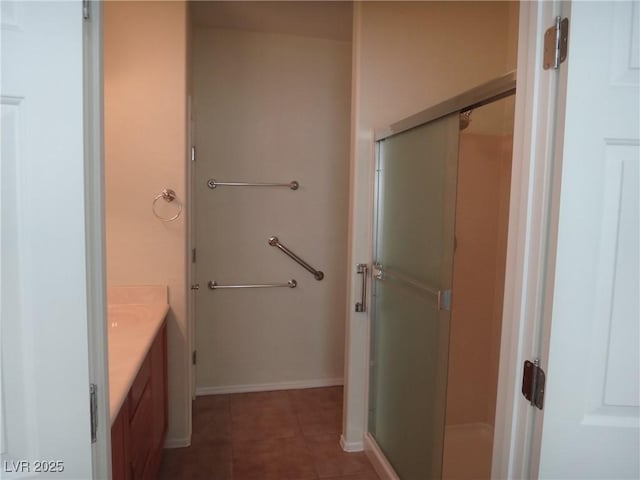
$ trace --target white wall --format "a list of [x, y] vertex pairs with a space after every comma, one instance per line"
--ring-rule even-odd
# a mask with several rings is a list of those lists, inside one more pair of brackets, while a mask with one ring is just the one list
[[[298, 382], [306, 384], [342, 383], [343, 369], [346, 274], [351, 52], [350, 42], [294, 35], [236, 29], [193, 28], [193, 103], [197, 157], [194, 168], [196, 275], [200, 287], [196, 302], [197, 391], [201, 394], [247, 389], [268, 389]], [[300, 184], [299, 190], [268, 188], [207, 188], [208, 177], [221, 181], [286, 182], [296, 179]], [[209, 290], [206, 286], [210, 279], [222, 284], [285, 282], [293, 277], [299, 282], [296, 289]], [[321, 282], [266, 242], [274, 233], [287, 246], [326, 275]], [[271, 4], [269, 12], [274, 15], [279, 7]]]
[[346, 384], [344, 438], [347, 448], [360, 448], [366, 426], [365, 413], [368, 367], [368, 315], [352, 312], [360, 294], [360, 279], [355, 270], [356, 263], [371, 263], [371, 206], [373, 171], [373, 129], [386, 126], [479, 84], [515, 69], [518, 3], [512, 2], [364, 2], [356, 4], [354, 22], [354, 53], [351, 162], [351, 190], [348, 277]]
[[168, 285], [171, 309], [168, 316], [169, 444], [187, 444], [190, 434], [189, 353], [187, 349], [186, 272], [186, 211], [176, 222], [164, 223], [155, 218], [151, 211], [152, 200], [163, 188], [173, 188], [182, 202], [186, 199], [186, 102], [187, 8], [183, 1], [167, 2], [146, 1], [142, 2], [104, 2], [104, 17], [105, 175], [108, 285], [153, 284]]

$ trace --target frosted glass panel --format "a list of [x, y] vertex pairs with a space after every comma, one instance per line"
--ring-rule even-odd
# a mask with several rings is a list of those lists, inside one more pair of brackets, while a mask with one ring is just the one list
[[450, 290], [451, 286], [459, 128], [459, 118], [457, 113], [378, 142], [375, 247], [374, 261], [381, 265], [381, 278], [374, 280], [373, 291], [372, 365], [371, 369], [369, 430], [401, 479], [440, 478], [443, 446], [449, 327], [449, 311], [438, 308], [438, 297], [433, 292]]

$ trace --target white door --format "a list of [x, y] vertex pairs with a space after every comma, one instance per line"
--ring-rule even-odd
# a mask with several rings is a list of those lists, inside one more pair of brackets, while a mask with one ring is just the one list
[[568, 70], [555, 279], [539, 472], [540, 478], [639, 478], [640, 436], [639, 277], [639, 91], [638, 76], [640, 64], [639, 22], [640, 6], [639, 2], [571, 2], [568, 60], [560, 68]]
[[87, 249], [85, 227], [85, 183], [83, 105], [83, 15], [81, 2], [3, 2], [1, 6], [1, 151], [0, 240], [1, 244], [0, 311], [2, 405], [0, 423], [2, 434], [0, 474], [3, 478], [35, 478], [46, 477], [84, 479], [92, 478], [92, 448], [90, 430], [88, 321], [87, 280]]

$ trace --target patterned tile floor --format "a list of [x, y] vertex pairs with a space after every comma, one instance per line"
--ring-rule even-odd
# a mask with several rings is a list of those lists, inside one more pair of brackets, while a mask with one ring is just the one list
[[292, 480], [322, 479], [330, 480], [379, 480], [364, 453], [344, 453], [339, 446], [342, 414], [342, 387], [328, 387], [311, 389], [208, 396], [198, 397], [194, 403], [192, 444], [189, 448], [165, 450], [159, 478], [163, 480]]

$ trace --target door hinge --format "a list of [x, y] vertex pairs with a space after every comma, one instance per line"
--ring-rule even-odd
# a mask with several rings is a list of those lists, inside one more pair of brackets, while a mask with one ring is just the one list
[[195, 161], [196, 159], [196, 150], [195, 146], [192, 146], [191, 149], [191, 161]]
[[192, 248], [191, 253], [191, 259], [192, 263], [196, 263], [196, 248]]
[[535, 360], [531, 362], [527, 360], [524, 362], [522, 388], [522, 392], [525, 398], [529, 401], [531, 405], [543, 410], [546, 374], [539, 365], [539, 360]]
[[544, 37], [544, 44], [543, 67], [545, 70], [552, 69], [558, 69], [560, 64], [564, 62], [567, 56], [568, 45], [569, 23], [568, 17], [563, 19], [557, 15], [554, 26], [546, 30]]
[[195, 349], [192, 353], [192, 365], [196, 365], [197, 363], [197, 352]]
[[97, 412], [97, 385], [91, 382], [90, 387], [90, 412], [91, 434], [91, 442], [96, 444], [97, 438], [98, 419]]
[[83, 0], [82, 4], [83, 18], [84, 19], [86, 20], [90, 18], [89, 1], [90, 0]]

